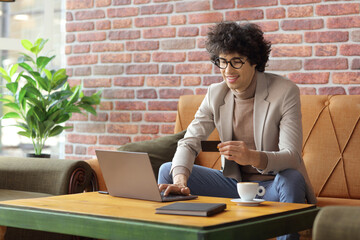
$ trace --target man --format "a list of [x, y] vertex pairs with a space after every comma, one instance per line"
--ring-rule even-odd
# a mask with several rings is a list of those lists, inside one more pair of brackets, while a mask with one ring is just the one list
[[[183, 139], [178, 142], [178, 146], [172, 162], [162, 165], [159, 172], [159, 189], [165, 193], [190, 194], [221, 197], [238, 198], [236, 183], [242, 181], [254, 181], [265, 187], [266, 192], [263, 198], [269, 201], [274, 201], [304, 203], [315, 203], [316, 200], [301, 156], [302, 140], [301, 107], [298, 87], [289, 80], [281, 76], [264, 72], [270, 52], [271, 44], [264, 39], [262, 31], [254, 24], [249, 23], [242, 25], [231, 22], [217, 24], [208, 34], [206, 45], [212, 61], [220, 70], [224, 81], [210, 86], [206, 95], [187, 131]], [[221, 142], [218, 146], [222, 159], [222, 171], [207, 168], [193, 164], [196, 156], [201, 150], [200, 140], [206, 140], [215, 127], [218, 130]]]

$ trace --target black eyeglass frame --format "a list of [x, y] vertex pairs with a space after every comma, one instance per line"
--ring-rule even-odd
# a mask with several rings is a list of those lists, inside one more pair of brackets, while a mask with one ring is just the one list
[[[216, 59], [212, 61], [214, 65], [221, 69], [225, 69], [228, 67], [229, 63], [230, 63], [231, 66], [235, 69], [241, 69], [244, 64], [245, 64], [248, 59], [245, 60], [245, 61], [238, 57], [233, 57], [235, 58], [230, 59], [230, 61], [228, 61], [224, 58], [219, 57], [217, 58]], [[241, 65], [240, 67], [235, 67], [232, 62], [234, 59], [235, 61], [235, 59], [240, 61]], [[224, 67], [220, 67], [220, 62], [218, 61], [223, 60], [225, 63], [226, 61], [226, 66], [223, 68]]]

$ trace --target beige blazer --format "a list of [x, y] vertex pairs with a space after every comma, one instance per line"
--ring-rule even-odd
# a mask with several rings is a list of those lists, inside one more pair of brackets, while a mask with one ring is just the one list
[[[306, 196], [309, 203], [316, 203], [316, 198], [302, 159], [302, 129], [301, 114], [300, 95], [298, 87], [291, 81], [281, 76], [275, 74], [256, 72], [255, 77], [257, 81], [254, 104], [254, 139], [257, 150], [265, 152], [268, 158], [268, 164], [266, 168], [258, 171], [265, 174], [274, 174], [287, 168], [297, 169], [304, 177], [307, 185]], [[210, 85], [207, 93], [196, 114], [194, 119], [188, 127], [184, 138], [178, 142], [178, 146], [173, 159], [172, 169], [178, 166], [183, 166], [191, 171], [196, 157], [201, 150], [200, 140], [206, 140], [215, 128], [218, 130], [221, 142], [232, 140], [232, 125], [234, 102], [234, 96], [231, 91], [227, 86], [225, 82]], [[231, 176], [233, 167], [228, 166], [230, 161], [222, 161], [225, 176]]]

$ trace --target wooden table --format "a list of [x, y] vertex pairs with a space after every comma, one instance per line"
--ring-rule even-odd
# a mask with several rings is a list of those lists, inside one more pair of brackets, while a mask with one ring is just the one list
[[263, 239], [311, 228], [318, 210], [314, 205], [271, 202], [264, 202], [256, 207], [239, 206], [226, 198], [200, 197], [189, 202], [227, 203], [227, 209], [222, 213], [209, 217], [180, 216], [156, 214], [154, 209], [171, 203], [162, 203], [140, 200], [113, 197], [95, 192], [78, 194], [32, 199], [23, 199], [0, 202], [0, 225], [61, 233], [103, 239], [157, 239], [180, 239]]

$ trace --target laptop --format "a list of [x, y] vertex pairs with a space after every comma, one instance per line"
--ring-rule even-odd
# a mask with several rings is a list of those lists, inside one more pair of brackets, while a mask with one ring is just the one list
[[158, 187], [148, 154], [139, 152], [116, 151], [102, 150], [95, 150], [98, 160], [108, 191], [111, 196], [147, 200], [161, 202], [167, 202], [194, 199], [198, 197], [194, 195], [187, 196], [174, 194], [167, 196], [163, 196]]

